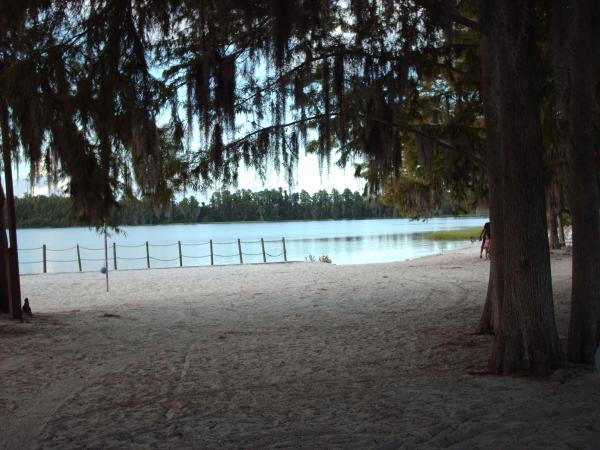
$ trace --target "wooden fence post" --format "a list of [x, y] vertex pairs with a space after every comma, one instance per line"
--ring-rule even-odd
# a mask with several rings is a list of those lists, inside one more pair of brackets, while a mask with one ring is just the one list
[[117, 270], [117, 255], [116, 244], [117, 243], [113, 242], [113, 262], [114, 270]]
[[262, 249], [263, 263], [266, 263], [266, 254], [265, 249], [264, 240], [265, 239], [261, 238], [261, 245]]
[[82, 265], [81, 263], [80, 248], [78, 243], [76, 247], [77, 249], [77, 255], [79, 271], [82, 272]]
[[149, 245], [147, 240], [145, 246], [146, 244], [147, 262], [147, 267], [149, 270], [150, 266], [150, 262], [149, 249]]
[[284, 262], [287, 262], [287, 255], [285, 239], [283, 236], [282, 240], [283, 250]]
[[182, 258], [182, 254], [181, 241], [178, 241], [178, 247], [179, 257], [180, 267], [183, 267]]
[[47, 245], [43, 244], [43, 273], [47, 273], [47, 251], [46, 246]]
[[239, 238], [237, 239], [239, 254], [240, 264], [243, 264], [242, 250], [241, 246], [241, 242]]
[[210, 243], [210, 256], [211, 266], [214, 265], [213, 248], [213, 242], [211, 238]]

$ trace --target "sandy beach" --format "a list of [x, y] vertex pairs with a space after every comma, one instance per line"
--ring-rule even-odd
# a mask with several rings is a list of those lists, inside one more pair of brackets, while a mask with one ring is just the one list
[[[544, 448], [600, 448], [600, 374], [584, 368], [569, 368], [543, 379], [476, 374], [485, 370], [493, 338], [472, 334], [481, 313], [487, 285], [489, 263], [479, 259], [478, 244], [442, 255], [396, 263], [339, 266], [320, 263], [297, 263], [110, 272], [110, 293], [105, 293], [104, 276], [97, 272], [22, 276], [23, 297], [29, 297], [35, 316], [22, 324], [0, 319], [0, 449], [219, 448], [453, 448], [457, 449]], [[566, 339], [570, 290], [570, 255], [562, 251], [553, 253], [553, 276], [557, 321], [562, 340]]]

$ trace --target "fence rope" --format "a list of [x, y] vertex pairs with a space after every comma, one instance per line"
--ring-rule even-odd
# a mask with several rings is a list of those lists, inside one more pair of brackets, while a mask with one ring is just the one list
[[[81, 258], [81, 261], [105, 261], [105, 258]], [[110, 261], [113, 261], [113, 258], [109, 258], [106, 260]], [[121, 257], [118, 257], [118, 259], [121, 259]], [[77, 260], [73, 260], [76, 262], [77, 262]], [[50, 260], [47, 261], [51, 262]]]
[[99, 251], [104, 250], [104, 247], [100, 248], [90, 248], [82, 246], [79, 246], [80, 249], [92, 251]]
[[47, 262], [54, 263], [70, 263], [79, 261], [77, 259], [73, 260], [52, 260], [48, 259]]
[[170, 259], [163, 259], [150, 256], [150, 259], [153, 260], [164, 262], [169, 262], [179, 260], [179, 257], [174, 258]]
[[77, 248], [78, 247], [74, 246], [72, 247], [60, 249], [52, 249], [47, 247], [46, 250], [49, 251], [56, 251], [54, 252], [66, 251], [73, 250]]
[[[262, 239], [258, 240], [244, 241], [238, 239], [231, 241], [225, 241], [181, 242], [161, 244], [152, 244], [148, 242], [140, 244], [119, 244], [112, 242], [110, 246], [122, 248], [163, 247], [168, 247], [179, 246], [179, 255], [173, 258], [159, 258], [154, 256], [150, 256], [148, 250], [144, 256], [135, 257], [117, 256], [115, 251], [114, 257], [108, 258], [81, 258], [79, 250], [90, 251], [104, 251], [106, 247], [99, 247], [97, 248], [78, 245], [66, 248], [49, 248], [44, 245], [40, 247], [26, 248], [20, 248], [19, 251], [37, 251], [44, 250], [47, 252], [56, 252], [73, 251], [77, 249], [77, 259], [63, 260], [56, 260], [48, 259], [45, 252], [42, 261], [19, 261], [19, 264], [44, 264], [44, 273], [46, 270], [46, 263], [79, 263], [81, 268], [81, 262], [115, 262], [120, 260], [127, 261], [137, 261], [150, 260], [164, 262], [182, 261], [183, 258], [194, 259], [198, 259], [211, 258], [211, 265], [214, 257], [223, 258], [235, 258], [240, 257], [240, 264], [243, 256], [260, 256], [272, 258], [278, 258], [286, 253], [283, 251], [277, 254], [272, 254], [265, 251], [264, 244], [281, 244], [284, 239], [266, 240]], [[211, 244], [211, 246], [209, 254], [195, 256], [182, 254], [181, 250], [181, 246], [203, 246]], [[224, 254], [214, 253], [212, 245], [234, 245], [238, 243], [239, 250], [232, 254]], [[243, 252], [241, 246], [244, 245], [255, 245], [262, 244], [262, 252]], [[268, 262], [265, 258], [264, 262]]]

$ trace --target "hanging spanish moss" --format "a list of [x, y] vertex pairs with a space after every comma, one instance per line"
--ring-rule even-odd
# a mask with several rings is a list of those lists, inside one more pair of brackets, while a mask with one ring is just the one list
[[214, 109], [218, 112], [222, 112], [222, 118], [229, 129], [233, 129], [235, 122], [235, 104], [236, 70], [236, 63], [234, 55], [230, 55], [222, 56], [218, 55], [215, 59], [214, 64], [214, 74], [215, 96]]
[[[89, 198], [74, 203], [91, 222], [102, 223], [120, 193], [135, 190], [162, 203], [186, 184], [201, 188], [236, 181], [240, 163], [264, 176], [268, 168], [282, 166], [291, 184], [302, 148], [317, 152], [323, 168], [333, 160], [342, 165], [360, 162], [371, 189], [380, 189], [389, 177], [401, 174], [407, 158], [422, 158], [423, 177], [441, 176], [436, 161], [446, 157], [445, 142], [460, 141], [460, 148], [479, 145], [476, 133], [459, 133], [444, 122], [429, 123], [429, 112], [440, 109], [448, 118], [458, 113], [458, 105], [471, 105], [474, 100], [461, 97], [474, 90], [470, 80], [460, 87], [451, 75], [435, 85], [452, 57], [455, 62], [459, 54], [445, 46], [463, 38], [444, 24], [429, 21], [418, 3], [387, 0], [352, 0], [348, 2], [313, 0], [242, 0], [174, 2], [94, 2], [82, 10], [81, 2], [62, 0], [43, 6], [54, 19], [37, 29], [34, 21], [23, 22], [30, 12], [23, 10], [14, 16], [19, 27], [9, 24], [2, 28], [13, 48], [3, 49], [0, 71], [0, 93], [9, 106], [15, 146], [31, 164], [32, 175], [44, 172], [54, 181], [69, 176], [70, 194]], [[422, 93], [438, 91], [462, 93], [454, 102], [436, 92], [429, 97]], [[85, 177], [93, 180], [94, 193], [84, 193]], [[462, 168], [473, 169], [472, 163], [453, 156]], [[430, 139], [426, 150], [415, 135]], [[464, 65], [477, 59], [463, 53]], [[167, 125], [156, 120], [171, 115]], [[444, 178], [457, 176], [446, 170]], [[478, 111], [463, 112], [473, 117]], [[438, 105], [443, 96], [446, 106]]]

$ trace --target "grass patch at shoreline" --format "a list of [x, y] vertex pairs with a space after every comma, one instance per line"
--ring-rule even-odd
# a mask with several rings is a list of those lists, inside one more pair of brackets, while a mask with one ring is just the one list
[[481, 228], [479, 227], [473, 227], [469, 228], [460, 229], [452, 230], [446, 230], [433, 232], [425, 234], [425, 238], [432, 240], [469, 240], [472, 238], [478, 240], [480, 234]]

